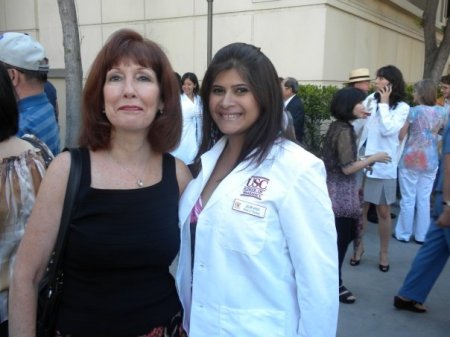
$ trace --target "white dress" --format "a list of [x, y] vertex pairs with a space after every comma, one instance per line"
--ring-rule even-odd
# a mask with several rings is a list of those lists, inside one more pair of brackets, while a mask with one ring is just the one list
[[194, 102], [184, 93], [180, 96], [183, 119], [183, 124], [181, 140], [178, 148], [173, 151], [172, 154], [183, 161], [187, 165], [192, 164], [198, 150], [201, 141], [202, 121], [202, 104], [200, 96], [196, 95], [194, 97]]

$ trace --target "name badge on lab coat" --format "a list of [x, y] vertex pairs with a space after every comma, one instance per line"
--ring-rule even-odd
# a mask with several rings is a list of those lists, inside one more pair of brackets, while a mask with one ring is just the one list
[[238, 199], [235, 199], [233, 205], [232, 209], [237, 211], [251, 215], [258, 217], [263, 218], [265, 217], [267, 208], [257, 204], [251, 203], [250, 202]]

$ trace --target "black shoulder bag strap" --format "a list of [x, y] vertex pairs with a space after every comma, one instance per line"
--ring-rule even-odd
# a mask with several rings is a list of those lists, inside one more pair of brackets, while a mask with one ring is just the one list
[[46, 273], [40, 283], [39, 286], [36, 334], [39, 337], [55, 336], [54, 326], [57, 307], [63, 284], [63, 280], [62, 263], [64, 259], [64, 254], [68, 239], [69, 227], [73, 208], [79, 188], [81, 178], [82, 166], [82, 158], [80, 148], [69, 148], [71, 156], [71, 163], [62, 212], [59, 229], [55, 245], [48, 264]]
[[[70, 151], [71, 157], [71, 163], [65, 196], [62, 212], [59, 230], [54, 250], [54, 262], [55, 268], [53, 268], [55, 275], [60, 268], [62, 259], [61, 258], [64, 252], [67, 241], [68, 232], [72, 211], [79, 188], [81, 176], [82, 167], [81, 152], [79, 148], [66, 148], [65, 150]], [[53, 279], [53, 275], [49, 276]]]

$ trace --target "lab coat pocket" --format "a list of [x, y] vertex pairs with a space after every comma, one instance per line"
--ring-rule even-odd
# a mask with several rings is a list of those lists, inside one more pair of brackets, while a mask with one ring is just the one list
[[221, 306], [220, 309], [220, 337], [253, 336], [265, 336], [269, 335], [272, 337], [284, 337], [285, 331], [285, 324], [286, 316], [284, 312], [279, 310], [257, 309], [238, 309]]
[[260, 218], [260, 217], [235, 211], [234, 211], [227, 220], [222, 221], [218, 224], [219, 230], [219, 240], [222, 246], [226, 249], [249, 255], [256, 255], [261, 251], [265, 243], [267, 235], [267, 227], [268, 223], [266, 218]]

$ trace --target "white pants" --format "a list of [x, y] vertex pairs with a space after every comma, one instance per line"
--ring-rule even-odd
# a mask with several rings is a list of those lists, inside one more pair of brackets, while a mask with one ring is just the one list
[[400, 210], [395, 231], [395, 235], [397, 239], [402, 240], [409, 241], [412, 235], [414, 235], [415, 240], [423, 242], [430, 224], [430, 197], [437, 170], [421, 172], [404, 168], [400, 168], [398, 177], [401, 195]]

